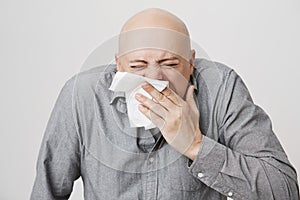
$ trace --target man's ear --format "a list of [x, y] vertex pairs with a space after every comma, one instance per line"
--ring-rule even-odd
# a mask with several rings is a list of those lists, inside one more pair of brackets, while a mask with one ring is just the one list
[[195, 53], [196, 53], [194, 49], [193, 50], [192, 48], [191, 52], [190, 56], [191, 55], [189, 63], [190, 64], [191, 74], [192, 74], [194, 69], [195, 63], [194, 64], [195, 60]]
[[117, 52], [115, 55], [115, 59], [117, 70], [118, 71], [120, 71], [120, 63], [119, 58]]

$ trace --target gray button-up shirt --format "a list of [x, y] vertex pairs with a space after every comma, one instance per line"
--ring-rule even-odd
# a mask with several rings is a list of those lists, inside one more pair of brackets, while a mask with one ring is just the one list
[[200, 113], [199, 125], [204, 136], [200, 149], [195, 160], [191, 160], [177, 152], [166, 142], [158, 129], [146, 130], [142, 128], [130, 128], [124, 93], [113, 92], [108, 89], [116, 72], [115, 65], [98, 67], [79, 73], [68, 80], [62, 89], [57, 100], [48, 122], [41, 146], [37, 163], [37, 173], [30, 200], [68, 199], [72, 191], [74, 181], [81, 176], [84, 184], [84, 196], [86, 200], [107, 199], [159, 199], [163, 200], [170, 199], [174, 200], [185, 199], [225, 199], [229, 197], [235, 199], [299, 199], [299, 192], [296, 171], [289, 162], [287, 157], [272, 129], [272, 125], [269, 117], [259, 106], [255, 105], [244, 83], [238, 74], [232, 69], [220, 63], [210, 61], [203, 59], [196, 59], [195, 68], [190, 82], [195, 86], [194, 96]]

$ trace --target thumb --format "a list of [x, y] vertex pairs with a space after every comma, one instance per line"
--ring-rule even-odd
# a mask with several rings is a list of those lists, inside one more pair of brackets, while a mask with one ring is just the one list
[[187, 100], [188, 104], [193, 105], [195, 105], [194, 96], [193, 94], [194, 90], [195, 87], [192, 85], [190, 86], [189, 86], [186, 96], [186, 102]]

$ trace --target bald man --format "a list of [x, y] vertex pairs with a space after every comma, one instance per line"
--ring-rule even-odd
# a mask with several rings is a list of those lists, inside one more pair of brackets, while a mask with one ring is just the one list
[[[296, 173], [273, 131], [270, 119], [264, 111], [254, 103], [241, 77], [232, 69], [220, 63], [195, 58], [196, 51], [191, 49], [189, 33], [184, 23], [176, 16], [164, 10], [152, 8], [141, 11], [129, 19], [122, 28], [119, 38], [119, 49], [115, 56], [116, 64], [107, 65], [104, 71], [100, 66], [78, 74], [67, 81], [59, 95], [46, 129], [39, 154], [37, 165], [37, 173], [31, 196], [31, 200], [50, 199], [69, 199], [75, 182], [81, 176], [84, 184], [84, 200], [105, 199], [228, 199], [300, 199]], [[122, 92], [108, 90], [117, 74], [126, 72], [134, 78], [146, 80], [140, 86], [149, 96], [137, 92], [127, 96]], [[136, 100], [139, 104], [138, 109], [155, 127], [150, 129], [130, 126], [127, 102]], [[155, 79], [159, 84], [167, 80], [169, 85], [161, 91], [150, 82]], [[128, 79], [128, 86], [133, 81]]]

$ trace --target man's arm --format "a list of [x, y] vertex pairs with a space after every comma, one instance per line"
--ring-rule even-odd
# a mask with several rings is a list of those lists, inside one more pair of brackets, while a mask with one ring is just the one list
[[72, 99], [73, 79], [66, 82], [59, 95], [47, 125], [40, 149], [36, 169], [36, 176], [30, 199], [32, 200], [51, 199], [68, 199], [72, 191], [74, 181], [80, 177], [80, 143], [72, 112]]
[[249, 92], [242, 80], [233, 69], [228, 75], [220, 112], [219, 129], [219, 140], [218, 142], [204, 135], [203, 136], [200, 148], [195, 160], [188, 164], [189, 172], [210, 187], [221, 193], [234, 199], [286, 199], [299, 200], [299, 188], [298, 188], [296, 171], [289, 162], [287, 157], [277, 138], [272, 130], [272, 125], [270, 120], [266, 113], [258, 106], [254, 104]]

